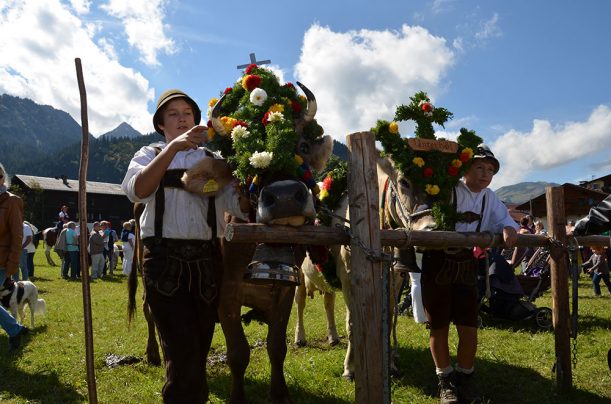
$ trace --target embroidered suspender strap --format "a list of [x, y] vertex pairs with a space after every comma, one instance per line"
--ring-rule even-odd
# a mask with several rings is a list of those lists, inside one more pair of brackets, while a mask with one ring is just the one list
[[[156, 243], [161, 243], [162, 238], [163, 220], [163, 216], [165, 209], [165, 194], [162, 180], [159, 186], [155, 195], [155, 212], [154, 233], [154, 238]], [[155, 146], [156, 156], [161, 152], [161, 148]]]

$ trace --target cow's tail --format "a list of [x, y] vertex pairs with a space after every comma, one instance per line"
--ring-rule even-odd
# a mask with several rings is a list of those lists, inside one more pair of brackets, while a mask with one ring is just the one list
[[128, 277], [128, 325], [130, 325], [135, 315], [136, 309], [136, 298], [135, 298], [138, 286], [138, 278], [142, 273], [143, 251], [143, 247], [140, 232], [140, 216], [142, 215], [144, 208], [144, 204], [136, 203], [134, 206], [134, 216], [136, 221], [135, 242], [133, 259], [132, 264], [132, 269]]

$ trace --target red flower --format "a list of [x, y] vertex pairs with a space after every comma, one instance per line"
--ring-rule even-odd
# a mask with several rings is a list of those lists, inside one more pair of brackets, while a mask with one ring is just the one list
[[246, 122], [239, 120], [237, 120], [233, 123], [232, 128], [233, 128], [239, 125], [245, 127], [243, 128], [248, 128], [248, 124]]
[[232, 88], [231, 87], [227, 87], [224, 91], [224, 94], [228, 94], [232, 92]]
[[459, 154], [459, 160], [464, 163], [468, 162], [470, 160], [470, 156], [471, 157], [469, 152], [463, 152]]
[[431, 104], [427, 102], [426, 102], [422, 104], [421, 109], [425, 112], [431, 112], [433, 108]]
[[269, 120], [268, 120], [270, 113], [270, 111], [269, 111], [265, 113], [262, 119], [262, 124], [263, 122], [264, 126], [267, 126], [269, 124]]
[[432, 177], [433, 173], [433, 169], [429, 167], [427, 167], [423, 169], [423, 177]]
[[329, 191], [331, 187], [333, 180], [331, 176], [329, 174], [323, 181], [322, 189]]
[[450, 176], [455, 176], [459, 173], [459, 169], [457, 167], [450, 165], [447, 171]]
[[262, 80], [260, 76], [256, 75], [250, 75], [246, 76], [245, 81], [243, 82], [247, 90], [250, 91], [260, 86]]
[[295, 88], [293, 84], [291, 82], [287, 82], [287, 83], [283, 85], [288, 88], [293, 88], [293, 89]]
[[246, 74], [250, 74], [256, 67], [257, 69], [257, 65], [255, 64], [249, 64], [251, 65], [247, 66], [246, 71], [245, 69]]
[[302, 108], [300, 103], [299, 102], [295, 100], [291, 100], [291, 107], [293, 111], [297, 114], [299, 114], [300, 113]]
[[312, 173], [310, 169], [304, 171], [302, 179], [307, 182], [308, 180], [312, 179]]

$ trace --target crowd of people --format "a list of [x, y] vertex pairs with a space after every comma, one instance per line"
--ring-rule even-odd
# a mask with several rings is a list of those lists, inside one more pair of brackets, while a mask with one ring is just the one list
[[[120, 256], [122, 255], [122, 274], [129, 275], [131, 270], [135, 238], [135, 219], [123, 223], [121, 236], [113, 229], [110, 221], [97, 221], [93, 223], [86, 242], [88, 254], [88, 262], [91, 266], [91, 279], [99, 279], [109, 274], [114, 274]], [[80, 247], [80, 230], [75, 222], [67, 221], [62, 225], [62, 229], [59, 233], [53, 250], [62, 258], [61, 270], [61, 278], [66, 279], [79, 280], [81, 276]], [[59, 215], [60, 223], [68, 215], [64, 205]]]

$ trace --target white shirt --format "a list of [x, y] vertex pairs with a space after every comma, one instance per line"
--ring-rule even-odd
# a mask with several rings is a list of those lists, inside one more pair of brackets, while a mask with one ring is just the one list
[[[512, 227], [518, 230], [519, 226], [509, 214], [507, 207], [505, 206], [491, 189], [486, 188], [477, 193], [471, 192], [462, 180], [455, 186], [457, 199], [457, 212], [465, 212], [470, 211], [480, 215], [482, 208], [482, 202], [485, 195], [485, 205], [481, 221], [480, 232], [489, 231], [495, 233], [501, 233], [504, 227]], [[456, 232], [475, 232], [480, 221], [475, 221], [470, 223], [461, 222], [457, 222], [455, 228]]]
[[[33, 238], [33, 234], [31, 229], [27, 224], [23, 223], [22, 247], [28, 237], [32, 238], [31, 239], [29, 244], [28, 245], [32, 244]], [[22, 249], [27, 250], [27, 246]]]
[[[162, 237], [176, 239], [210, 240], [212, 236], [210, 228], [207, 223], [208, 198], [177, 188], [165, 188], [165, 212], [164, 210]], [[135, 193], [135, 181], [138, 173], [152, 161], [156, 154], [154, 147], [166, 148], [164, 141], [143, 147], [135, 154], [130, 163], [122, 185], [123, 190], [132, 202], [139, 202], [147, 204], [140, 219], [141, 233], [142, 238], [154, 236], [155, 209], [155, 192], [145, 198], [138, 198]], [[215, 194], [215, 199], [217, 226], [217, 237], [223, 237], [225, 228], [224, 212], [228, 212], [237, 217], [246, 220], [248, 216], [240, 211], [238, 194], [232, 185], [228, 185]], [[204, 158], [209, 158], [205, 152], [205, 148], [200, 148], [193, 150], [181, 151], [176, 154], [167, 169], [188, 169]]]
[[[32, 241], [26, 247], [26, 251], [27, 249], [28, 253], [34, 253], [36, 252], [36, 248], [33, 242], [33, 238]], [[27, 227], [31, 230], [33, 236], [38, 233], [38, 229], [33, 225], [31, 224], [28, 226], [27, 224], [26, 227]], [[24, 226], [24, 235], [26, 231]]]

